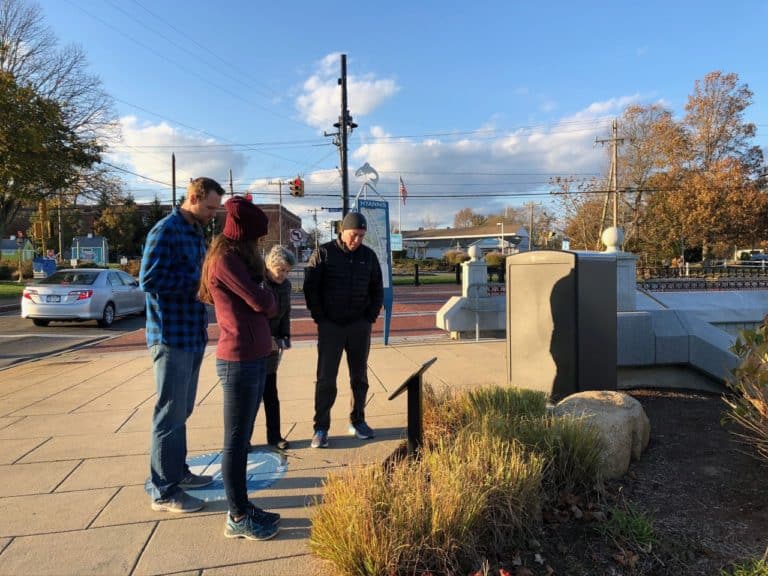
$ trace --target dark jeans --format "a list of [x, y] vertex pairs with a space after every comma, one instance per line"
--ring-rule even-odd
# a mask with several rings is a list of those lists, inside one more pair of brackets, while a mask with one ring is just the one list
[[[266, 436], [268, 444], [277, 444], [282, 438], [280, 430], [281, 426], [280, 417], [280, 406], [277, 388], [277, 373], [266, 373], [265, 384], [262, 401], [264, 407], [267, 431]], [[256, 413], [254, 419], [251, 423], [250, 433], [248, 433], [248, 439], [252, 437]]]
[[244, 362], [216, 360], [216, 372], [221, 381], [223, 390], [224, 426], [224, 438], [222, 458], [222, 475], [231, 516], [240, 516], [246, 513], [248, 508], [248, 495], [246, 485], [246, 475], [248, 446], [254, 418], [263, 394], [266, 371], [265, 359]]
[[347, 325], [339, 325], [328, 322], [321, 322], [318, 326], [318, 353], [317, 378], [315, 392], [315, 406], [314, 429], [327, 431], [330, 427], [330, 416], [337, 394], [337, 378], [342, 352], [346, 352], [352, 393], [350, 423], [356, 424], [365, 420], [364, 411], [368, 388], [367, 363], [370, 346], [372, 325], [364, 319]]

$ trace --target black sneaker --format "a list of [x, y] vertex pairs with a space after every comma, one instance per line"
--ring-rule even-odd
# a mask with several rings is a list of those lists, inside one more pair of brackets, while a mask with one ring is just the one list
[[212, 484], [214, 480], [213, 476], [203, 475], [196, 475], [189, 470], [183, 480], [179, 483], [179, 487], [183, 489], [192, 489], [201, 488]]
[[276, 526], [280, 524], [281, 518], [280, 514], [266, 511], [256, 506], [249, 502], [248, 514], [258, 523], [266, 526], [272, 525]]
[[268, 442], [269, 445], [274, 447], [280, 450], [287, 450], [289, 447], [289, 442], [283, 438], [281, 438], [274, 442]]

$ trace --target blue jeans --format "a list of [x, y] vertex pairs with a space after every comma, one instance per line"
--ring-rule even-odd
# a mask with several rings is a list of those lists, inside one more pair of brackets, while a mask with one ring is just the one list
[[187, 472], [186, 457], [187, 453], [186, 422], [193, 411], [198, 383], [199, 372], [204, 352], [196, 352], [175, 348], [160, 344], [151, 346], [150, 351], [153, 363], [157, 397], [153, 415], [150, 456], [150, 467], [152, 488], [151, 494], [154, 499], [164, 499], [174, 495]]
[[263, 358], [252, 361], [242, 362], [216, 360], [216, 372], [222, 384], [223, 392], [224, 426], [224, 437], [222, 457], [222, 476], [231, 515], [237, 517], [246, 514], [249, 504], [246, 482], [248, 447], [254, 419], [263, 394], [266, 374], [266, 360]]

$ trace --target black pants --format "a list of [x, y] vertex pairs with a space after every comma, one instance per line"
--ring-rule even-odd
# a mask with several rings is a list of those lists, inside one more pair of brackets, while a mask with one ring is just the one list
[[315, 392], [315, 406], [314, 429], [327, 431], [330, 427], [330, 416], [337, 394], [337, 378], [342, 352], [346, 352], [352, 394], [350, 420], [353, 425], [365, 420], [364, 411], [368, 388], [367, 363], [370, 346], [372, 325], [363, 319], [344, 326], [325, 321], [318, 325], [318, 353], [317, 378]]
[[266, 378], [263, 401], [265, 412], [267, 435], [267, 444], [277, 444], [282, 438], [280, 430], [280, 406], [277, 388], [277, 373], [267, 374]]
[[[278, 443], [282, 438], [280, 430], [280, 406], [277, 388], [277, 373], [266, 373], [265, 384], [262, 399], [262, 403], [265, 411], [267, 443], [273, 445]], [[249, 441], [252, 437], [257, 414], [254, 414], [254, 418], [251, 422], [247, 437]]]

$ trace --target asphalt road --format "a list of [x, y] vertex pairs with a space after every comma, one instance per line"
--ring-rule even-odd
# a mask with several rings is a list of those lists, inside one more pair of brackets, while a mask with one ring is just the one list
[[[80, 323], [52, 322], [48, 327], [36, 327], [30, 320], [20, 319], [18, 309], [0, 313], [0, 370], [12, 364], [42, 357], [75, 348], [88, 347], [100, 352], [142, 348], [146, 346], [144, 336], [145, 318], [136, 316], [117, 320], [110, 329], [100, 329], [95, 321]], [[446, 335], [435, 327], [435, 313], [451, 296], [460, 295], [460, 287], [456, 285], [419, 286], [396, 286], [390, 337], [395, 338], [421, 337], [431, 335]], [[292, 335], [295, 341], [316, 339], [316, 328], [305, 307], [302, 293], [294, 293], [292, 300]], [[209, 311], [209, 335], [212, 345], [218, 337], [218, 327], [215, 323], [215, 315], [211, 307]], [[373, 330], [373, 337], [383, 337], [383, 313]]]
[[0, 370], [12, 364], [48, 355], [112, 338], [144, 328], [145, 318], [136, 316], [117, 320], [110, 329], [99, 328], [95, 320], [81, 323], [52, 322], [48, 327], [37, 327], [29, 320], [20, 318], [18, 309], [0, 314]]

